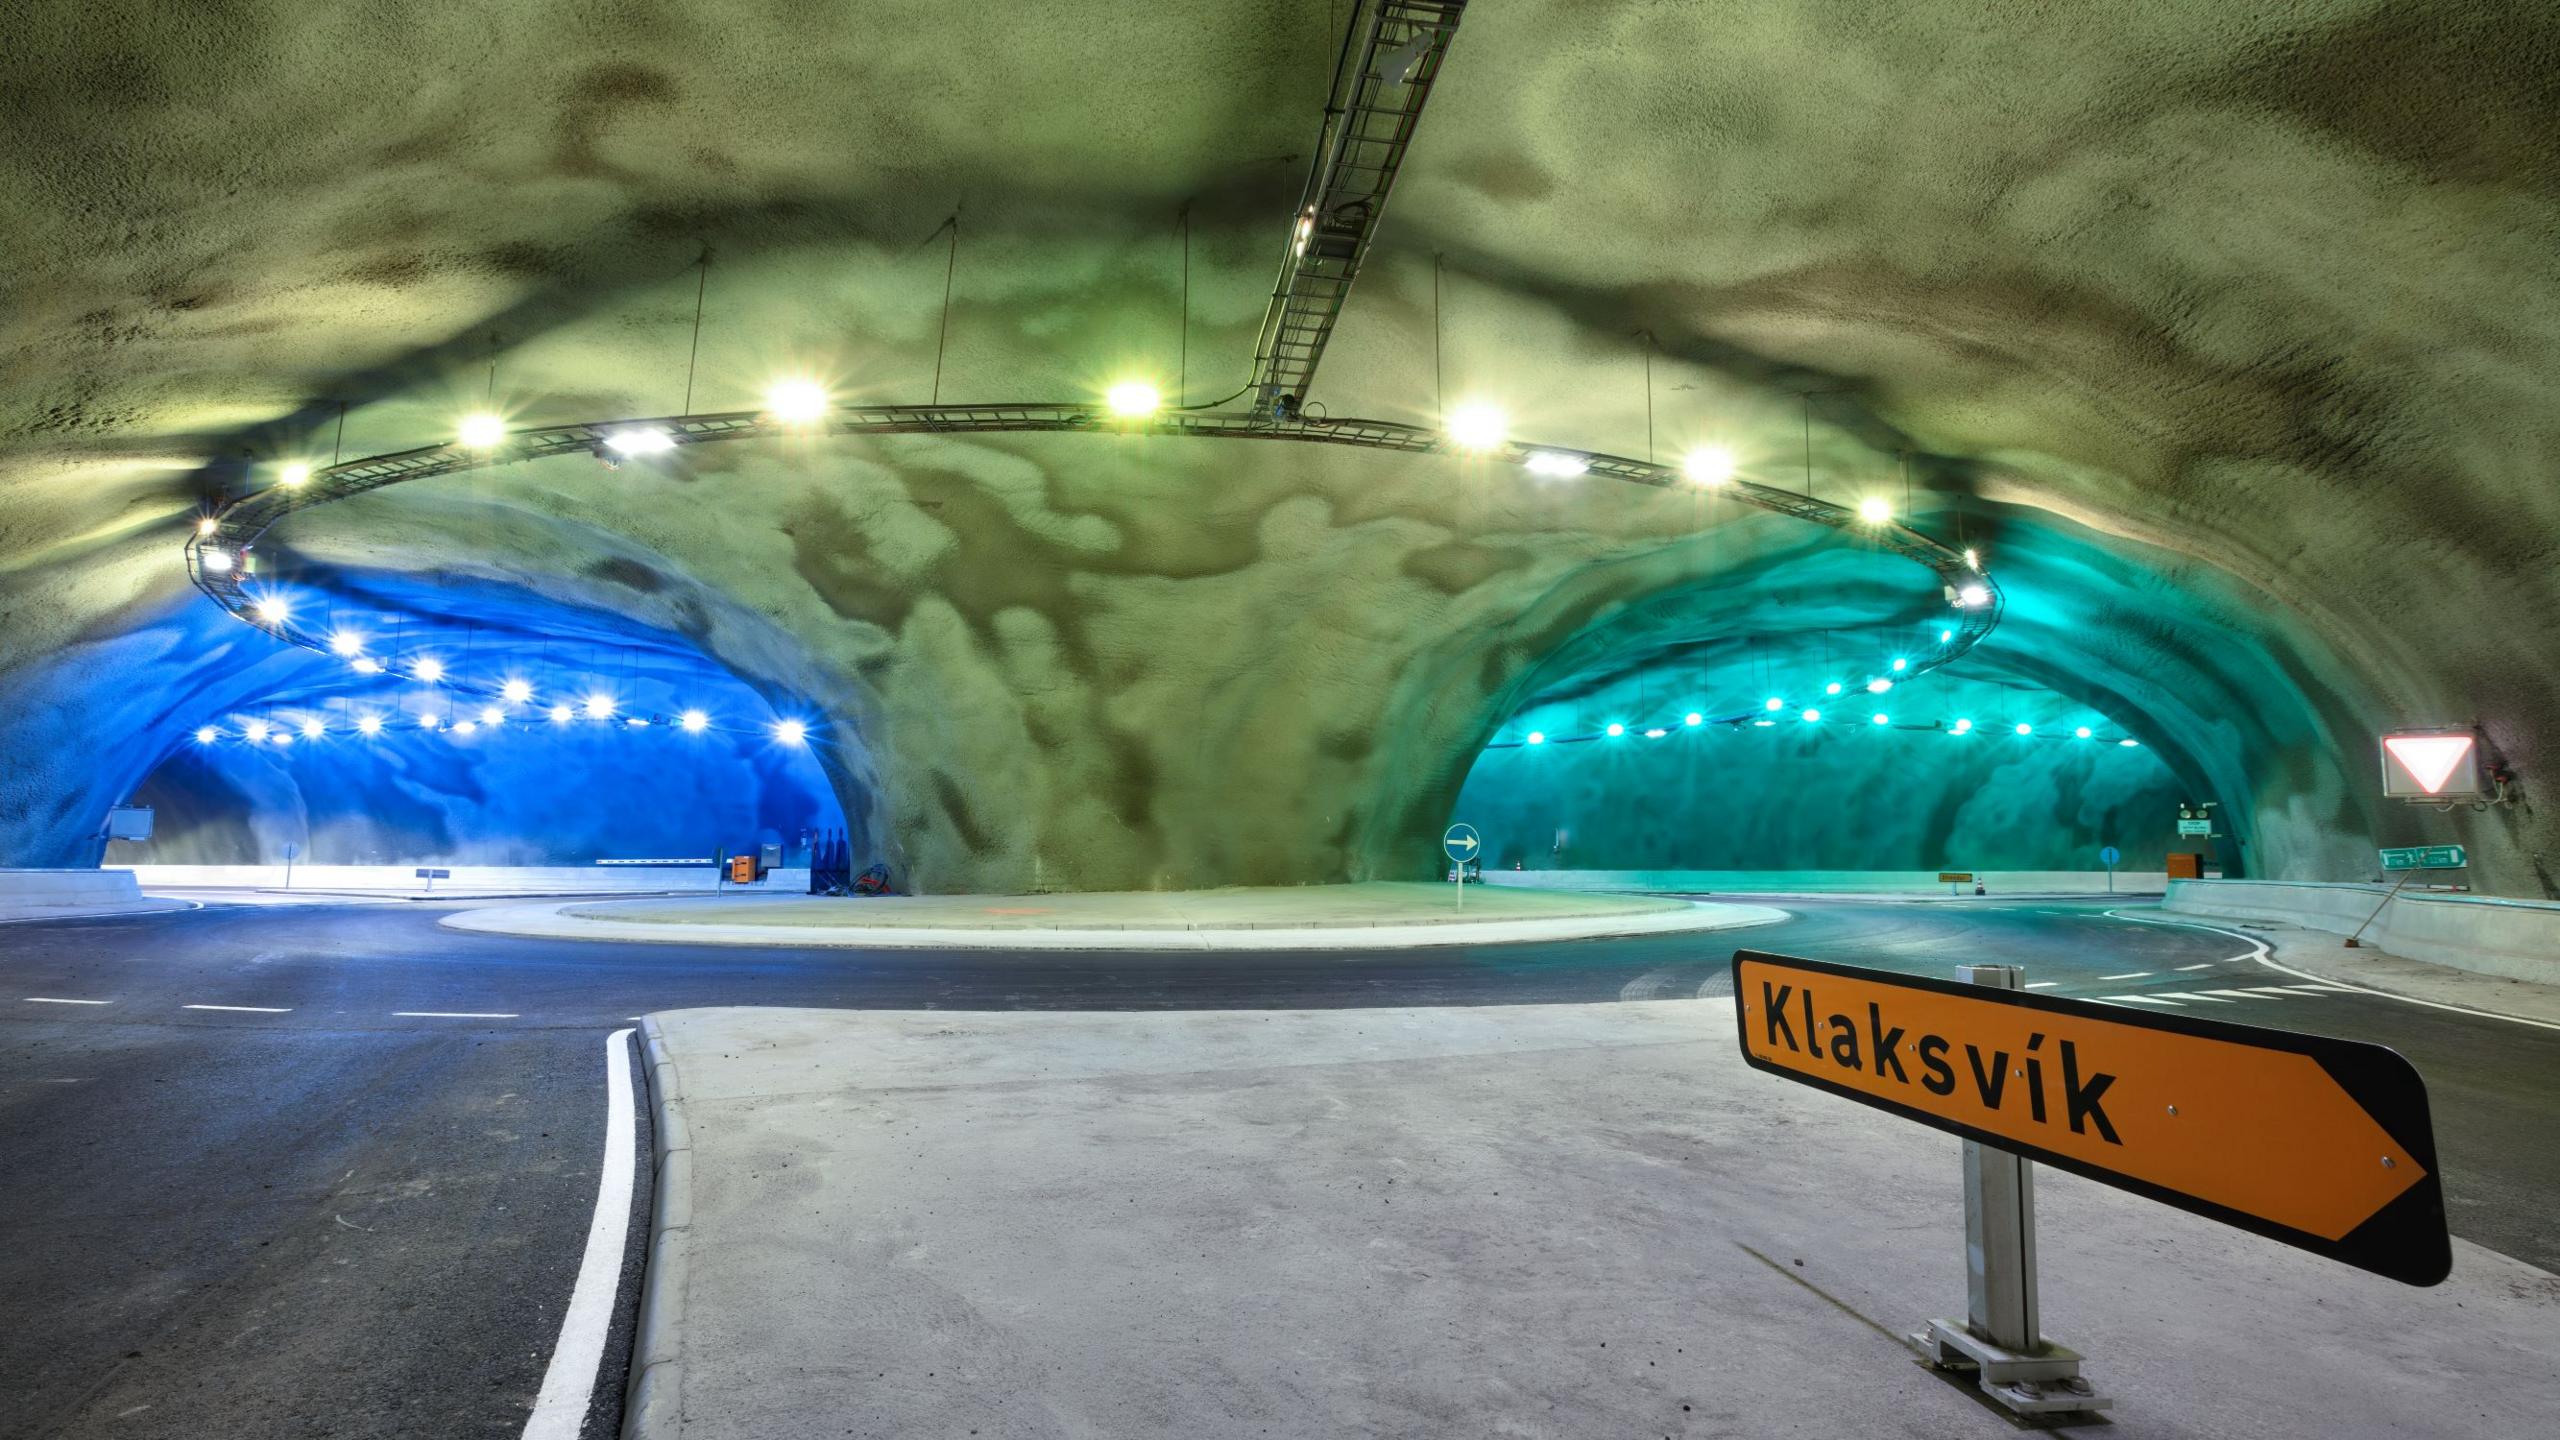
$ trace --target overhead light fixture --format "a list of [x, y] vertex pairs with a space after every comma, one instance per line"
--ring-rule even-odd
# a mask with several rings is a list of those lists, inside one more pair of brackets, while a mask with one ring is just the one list
[[412, 675], [420, 681], [431, 684], [440, 682], [444, 678], [446, 671], [440, 660], [428, 656], [413, 663]]
[[2074, 734], [2075, 738], [2084, 740], [2092, 738], [2093, 732], [2090, 726], [2082, 726], [2075, 729]]
[[1836, 696], [1842, 693], [1843, 687], [1841, 683], [1837, 681], [1827, 682], [1824, 694]]
[[290, 613], [290, 608], [286, 602], [279, 597], [269, 596], [258, 601], [255, 608], [259, 617], [271, 624], [281, 624], [288, 620]]
[[310, 480], [312, 472], [308, 463], [294, 462], [283, 465], [279, 472], [279, 483], [286, 488], [300, 488]]
[[794, 719], [784, 719], [776, 723], [773, 728], [773, 734], [780, 743], [793, 746], [800, 745], [806, 739], [807, 727], [804, 722]]
[[1889, 715], [1884, 712], [1876, 712], [1871, 718], [1873, 724], [1880, 726], [1888, 725], [1890, 721]]
[[464, 417], [458, 424], [456, 443], [465, 449], [492, 449], [503, 443], [507, 434], [506, 422], [500, 416], [487, 412], [477, 412]]
[[2014, 733], [2020, 736], [2027, 736], [2033, 733], [2033, 726], [2026, 722], [2017, 722], [2014, 727]]
[[1610, 722], [1606, 728], [1606, 734], [1611, 737], [1618, 737], [1624, 734], [1624, 725], [1617, 722]]
[[1490, 403], [1475, 401], [1461, 404], [1446, 418], [1446, 434], [1453, 445], [1463, 451], [1482, 453], [1500, 448], [1506, 442], [1508, 421], [1503, 411]]
[[1980, 584], [1967, 584], [1958, 591], [1957, 604], [1963, 608], [1975, 608], [1987, 603], [1989, 596], [1988, 588]]
[[379, 661], [367, 656], [356, 656], [351, 663], [351, 668], [362, 675], [373, 675], [381, 673], [383, 666]]
[[1526, 743], [1530, 745], [1541, 745], [1545, 743], [1546, 737], [1542, 731], [1531, 731], [1526, 737]]
[[1800, 719], [1805, 723], [1819, 723], [1822, 718], [1822, 713], [1818, 708], [1808, 707], [1801, 712]]
[[333, 653], [343, 658], [351, 658], [359, 654], [363, 648], [363, 637], [355, 632], [344, 630], [340, 630], [333, 633], [330, 639], [330, 648]]
[[1684, 725], [1693, 727], [1703, 724], [1703, 715], [1698, 712], [1688, 712], [1684, 718]]
[[357, 717], [356, 726], [360, 734], [367, 737], [377, 736], [382, 728], [382, 721], [378, 715], [367, 713]]
[[1891, 661], [1890, 669], [1897, 673], [1905, 671], [1908, 664], [1907, 658], [1897, 657]]
[[1686, 480], [1703, 487], [1714, 487], [1729, 483], [1737, 474], [1738, 464], [1732, 451], [1722, 446], [1702, 446], [1686, 452], [1681, 463], [1681, 470]]
[[421, 712], [418, 717], [419, 726], [430, 731], [439, 729], [441, 725], [441, 720], [436, 714], [429, 712]]
[[1667, 730], [1660, 727], [1652, 727], [1645, 731], [1646, 738], [1658, 739], [1667, 736]]
[[688, 733], [700, 733], [707, 728], [708, 718], [704, 711], [697, 709], [691, 709], [683, 712], [680, 718], [680, 726]]
[[1781, 697], [1771, 696], [1766, 701], [1764, 707], [1767, 711], [1775, 712], [1784, 709], [1784, 702]]
[[520, 678], [509, 678], [502, 684], [502, 696], [508, 703], [519, 704], [527, 702], [532, 697], [532, 688], [528, 682]]
[[219, 574], [229, 572], [233, 567], [233, 558], [230, 553], [216, 548], [205, 547], [198, 550], [199, 562], [203, 569], [211, 573]]
[[244, 738], [252, 743], [264, 743], [268, 738], [270, 731], [269, 727], [265, 722], [252, 720], [243, 729]]
[[823, 419], [831, 407], [831, 398], [826, 388], [813, 379], [793, 378], [776, 382], [768, 390], [766, 396], [767, 413], [782, 423], [796, 425], [810, 424]]
[[1156, 386], [1141, 380], [1132, 379], [1118, 382], [1109, 387], [1104, 396], [1106, 407], [1115, 418], [1126, 420], [1144, 419], [1155, 414], [1161, 406], [1161, 395]]
[[1967, 566], [1978, 573], [1981, 569], [1978, 551], [1971, 547], [1967, 547], [1963, 553], [1964, 559]]
[[461, 736], [469, 736], [477, 733], [478, 726], [473, 720], [465, 719], [454, 724], [452, 728], [454, 734]]
[[2127, 748], [2134, 748], [2138, 747], [2139, 743], [2136, 739], [2128, 737], [2120, 739], [2117, 743], [2120, 747]]
[[1567, 479], [1578, 478], [1588, 473], [1591, 461], [1585, 456], [1561, 451], [1535, 451], [1525, 458], [1524, 467], [1532, 473], [1547, 478]]
[[1951, 727], [1951, 733], [1961, 735], [1969, 733], [1973, 727], [1973, 722], [1968, 718], [1958, 718]]
[[575, 711], [568, 703], [556, 703], [548, 710], [548, 718], [555, 724], [567, 724], [573, 719]]
[[480, 719], [483, 724], [491, 727], [495, 727], [501, 724], [504, 718], [504, 711], [496, 706], [484, 707], [480, 714]]
[[585, 715], [593, 719], [609, 718], [615, 711], [616, 703], [611, 695], [597, 691], [586, 698], [584, 706]]
[[290, 746], [294, 740], [294, 735], [289, 731], [279, 729], [270, 736], [271, 742], [279, 747]]
[[199, 517], [196, 527], [198, 535], [210, 535], [218, 528], [219, 522], [218, 517], [209, 514]]
[[626, 721], [626, 725], [630, 728], [649, 728], [651, 722], [646, 717], [638, 716], [631, 716]]
[[1887, 678], [1879, 677], [1868, 682], [1866, 688], [1869, 693], [1878, 694], [1886, 693], [1892, 689], [1894, 682]]
[[1775, 722], [1764, 718], [1753, 721], [1755, 728], [1769, 728], [1774, 726]]
[[194, 738], [199, 745], [208, 745], [214, 743], [219, 736], [220, 732], [217, 727], [208, 725], [197, 728]]
[[1883, 524], [1892, 520], [1895, 508], [1887, 498], [1871, 496], [1861, 500], [1857, 507], [1857, 514], [1861, 521], [1870, 524]]
[[1951, 641], [1953, 633], [1952, 629], [1942, 629], [1939, 633], [1939, 641], [1943, 644]]
[[603, 443], [617, 453], [627, 456], [661, 454], [673, 450], [677, 442], [669, 432], [652, 426], [613, 431], [607, 434]]

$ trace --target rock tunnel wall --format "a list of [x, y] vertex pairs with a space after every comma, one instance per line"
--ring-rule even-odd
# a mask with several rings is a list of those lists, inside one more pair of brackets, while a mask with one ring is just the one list
[[[1444, 397], [1491, 396], [1537, 439], [1640, 453], [1724, 440], [1754, 474], [1845, 498], [1914, 476], [1916, 524], [1979, 537], [2017, 602], [1981, 666], [2103, 706], [2236, 817], [2256, 875], [2360, 879], [2376, 841], [2463, 840], [2487, 890], [2552, 895], [2560, 827], [2535, 797], [2560, 743], [2560, 566], [2560, 268], [2560, 15], [2525, 3], [2093, 4], [2071, 14], [1950, 4], [1674, 7], [1556, 2], [1473, 7], [1312, 400], [1336, 413], [1428, 421]], [[187, 598], [177, 550], [207, 488], [269, 483], [275, 460], [430, 444], [488, 396], [522, 421], [738, 407], [794, 367], [868, 400], [1070, 398], [1141, 367], [1196, 404], [1240, 381], [1336, 38], [1324, 6], [1128, 8], [1069, 0], [1033, 26], [987, 7], [461, 5], [399, 12], [119, 4], [25, 9], [0, 54], [0, 225], [0, 861], [51, 863], [202, 714], [294, 677], [239, 636], [168, 628]], [[932, 885], [1178, 884], [1391, 874], [1447, 814], [1478, 744], [1571, 665], [1619, 643], [1618, 612], [1711, 577], [1770, 592], [1784, 540], [1706, 544], [1720, 517], [1506, 478], [1329, 456], [1324, 477], [1224, 446], [914, 442], [814, 455], [702, 456], [695, 481], [564, 467], [445, 480], [301, 519], [278, 542], [365, 571], [504, 577], [575, 609], [691, 637], [766, 695], [805, 698], [865, 748], [829, 771], [855, 820]], [[2372, 791], [2375, 729], [2476, 722], [2523, 776], [2524, 805], [2448, 816], [2381, 806]]]

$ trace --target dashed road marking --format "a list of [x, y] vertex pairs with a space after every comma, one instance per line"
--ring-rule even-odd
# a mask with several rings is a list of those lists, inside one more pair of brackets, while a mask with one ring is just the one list
[[2208, 1003], [2234, 1003], [2226, 999], [2217, 999], [2208, 993], [2192, 992], [2161, 992], [2166, 998], [2204, 1001]]
[[250, 1013], [290, 1013], [292, 1007], [268, 1007], [210, 1004], [187, 1004], [180, 1007], [187, 1010]]
[[[2551, 1030], [2560, 1030], [2560, 1022], [2537, 1019], [2459, 1004], [2421, 999], [2368, 987], [2342, 984], [2323, 984], [2317, 987], [2303, 987], [2307, 993], [2346, 993]], [[2236, 961], [2252, 960], [2271, 969], [2312, 982], [2322, 978], [2274, 959], [2270, 946], [2260, 939], [2224, 928], [2194, 922], [2130, 916], [2111, 909], [2106, 915], [2130, 923], [2165, 925], [2205, 931], [2241, 941], [2252, 947], [2249, 953], [2231, 958]]]
[[115, 1003], [110, 1000], [49, 997], [23, 997], [23, 1003], [34, 1003], [100, 1006]]
[[519, 1012], [393, 1012], [396, 1017], [409, 1018], [519, 1018]]
[[2178, 972], [2190, 972], [2209, 969], [2222, 962], [2216, 961], [2175, 967]]
[[2056, 988], [2061, 982], [2045, 981], [2047, 982], [2030, 982], [2023, 988], [2034, 989]]
[[2145, 978], [2155, 972], [2133, 972], [2095, 977], [2100, 981], [2119, 981], [2140, 978]]
[[2118, 1003], [2155, 1004], [2172, 1008], [2184, 1008], [2178, 1001], [2155, 996], [2139, 995], [2117, 995], [2097, 997], [2103, 1001]]

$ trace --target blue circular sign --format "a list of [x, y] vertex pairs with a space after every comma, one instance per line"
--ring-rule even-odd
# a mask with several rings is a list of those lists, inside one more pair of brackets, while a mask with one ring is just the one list
[[1443, 849], [1449, 859], [1462, 864], [1479, 858], [1481, 842], [1478, 832], [1470, 824], [1452, 824], [1443, 835]]
[[2119, 849], [2113, 846], [2108, 846], [2101, 849], [2100, 856], [2103, 864], [2112, 867], [2120, 861], [2121, 857]]

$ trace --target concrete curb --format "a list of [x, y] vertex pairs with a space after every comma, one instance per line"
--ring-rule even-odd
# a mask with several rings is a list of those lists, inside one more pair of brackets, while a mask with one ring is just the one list
[[1235, 952], [1394, 949], [1708, 932], [1776, 923], [1791, 917], [1775, 907], [1692, 901], [1684, 909], [1647, 913], [1475, 922], [1199, 929], [970, 929], [966, 928], [757, 926], [609, 921], [571, 915], [566, 905], [505, 906], [460, 912], [440, 918], [439, 926], [469, 932], [552, 939], [764, 947]]
[[683, 1320], [687, 1288], [690, 1228], [691, 1142], [681, 1085], [660, 1024], [652, 1017], [641, 1019], [642, 1073], [652, 1103], [654, 1154], [653, 1211], [625, 1399], [622, 1433], [626, 1440], [652, 1440], [679, 1435], [682, 1427], [681, 1399]]

